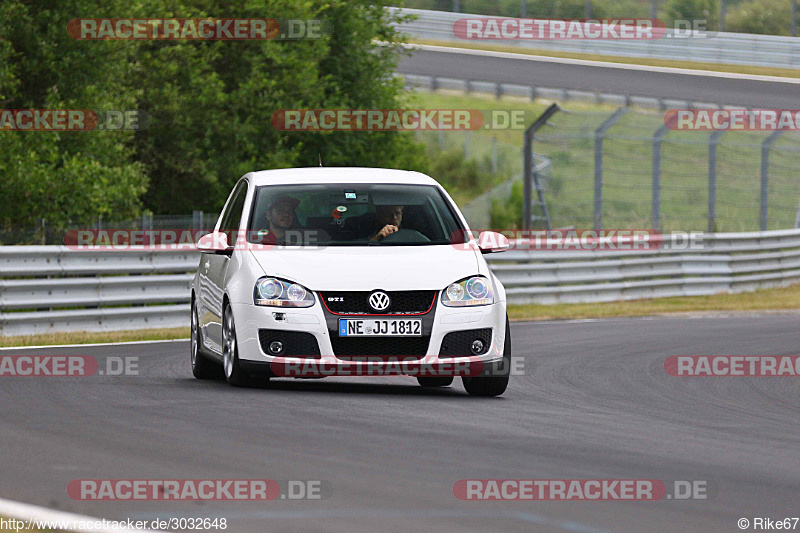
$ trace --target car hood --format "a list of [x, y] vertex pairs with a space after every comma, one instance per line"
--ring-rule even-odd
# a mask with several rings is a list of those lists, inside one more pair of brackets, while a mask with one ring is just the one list
[[266, 274], [297, 282], [314, 291], [333, 290], [366, 291], [378, 289], [389, 290], [438, 290], [465, 277], [481, 273], [477, 252], [471, 249], [462, 249], [449, 245], [430, 245], [426, 246], [401, 246], [329, 247], [320, 249], [280, 248], [250, 252]]

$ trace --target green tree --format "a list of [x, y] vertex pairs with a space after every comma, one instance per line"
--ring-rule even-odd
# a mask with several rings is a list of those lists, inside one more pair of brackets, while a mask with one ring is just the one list
[[669, 0], [666, 6], [665, 10], [668, 22], [679, 20], [705, 20], [707, 29], [715, 29], [719, 27], [719, 0]]
[[[44, 217], [52, 224], [85, 220], [101, 215], [121, 218], [138, 213], [141, 207], [140, 198], [146, 187], [147, 181], [144, 167], [133, 159], [132, 133], [115, 131], [65, 132], [0, 131], [0, 217], [4, 224], [34, 224]], [[89, 109], [94, 110], [131, 109], [136, 107], [136, 94], [130, 87], [127, 65], [134, 46], [118, 43], [74, 41], [66, 32], [68, 20], [82, 16], [98, 16], [94, 6], [82, 0], [44, 1], [35, 3], [7, 0], [0, 7], [0, 100], [4, 109]], [[106, 3], [110, 13], [121, 12], [126, 2], [113, 0]]]
[[776, 35], [791, 35], [791, 2], [787, 0], [755, 0], [742, 3], [731, 9], [726, 18], [726, 30], [733, 32]]
[[[148, 128], [133, 132], [0, 132], [0, 184], [3, 190], [0, 208], [4, 224], [33, 224], [44, 216], [50, 223], [130, 217], [145, 207], [156, 213], [185, 213], [195, 209], [213, 210], [220, 208], [233, 182], [246, 171], [317, 164], [319, 154], [327, 165], [393, 166], [426, 170], [424, 150], [410, 135], [393, 133], [307, 133], [278, 131], [269, 121], [273, 113], [282, 109], [355, 108], [400, 108], [404, 89], [393, 75], [401, 37], [391, 24], [397, 20], [378, 1], [308, 0], [107, 0], [100, 6], [89, 0], [44, 0], [34, 3], [21, 0], [5, 0], [0, 6], [0, 99], [6, 108], [139, 109], [149, 116]], [[68, 21], [75, 18], [122, 17], [135, 18], [194, 17], [308, 19], [326, 20], [328, 30], [319, 38], [290, 41], [88, 41], [72, 39], [66, 31]]]
[[[143, 93], [141, 103], [152, 117], [151, 128], [137, 134], [135, 141], [140, 160], [150, 169], [151, 186], [145, 197], [146, 205], [156, 213], [186, 212], [195, 209], [219, 209], [234, 181], [247, 171], [296, 166], [316, 166], [320, 156], [325, 165], [382, 166], [424, 169], [423, 149], [407, 134], [367, 132], [282, 132], [273, 127], [269, 118], [280, 109], [364, 108], [399, 108], [403, 91], [401, 82], [393, 77], [401, 37], [391, 24], [395, 19], [377, 2], [318, 1], [301, 3], [288, 0], [259, 1], [186, 1], [174, 9], [183, 16], [296, 18], [326, 21], [322, 38], [291, 41], [146, 42], [138, 57], [138, 76]], [[148, 5], [150, 16], [163, 16], [163, 6], [158, 1]], [[376, 39], [388, 44], [374, 44]]]

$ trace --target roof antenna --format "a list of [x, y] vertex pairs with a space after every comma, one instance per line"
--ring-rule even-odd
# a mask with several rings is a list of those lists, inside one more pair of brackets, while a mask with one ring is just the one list
[[319, 166], [321, 167], [323, 166], [321, 158], [321, 153], [318, 153], [319, 162]]

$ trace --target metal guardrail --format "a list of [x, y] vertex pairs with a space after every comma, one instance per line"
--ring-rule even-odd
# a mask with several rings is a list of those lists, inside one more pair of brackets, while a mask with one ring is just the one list
[[64, 331], [109, 331], [188, 326], [190, 284], [198, 263], [197, 253], [193, 251], [150, 251], [143, 248], [120, 251], [75, 251], [63, 246], [0, 246], [0, 335], [20, 335]]
[[[688, 249], [679, 245], [681, 237], [665, 237], [664, 247], [650, 251], [594, 250], [523, 250], [521, 241], [515, 241], [516, 248], [505, 253], [487, 256], [493, 270], [506, 287], [509, 302], [513, 304], [537, 303], [588, 302], [739, 292], [800, 282], [800, 229], [748, 233], [695, 234], [695, 242], [704, 246]], [[15, 335], [67, 331], [107, 331], [188, 326], [190, 283], [198, 262], [197, 252], [136, 250], [116, 251], [75, 251], [63, 246], [0, 247], [0, 335]]]
[[532, 99], [541, 98], [557, 101], [567, 101], [571, 100], [595, 103], [602, 103], [628, 107], [633, 106], [645, 108], [662, 110], [671, 109], [740, 109], [744, 106], [723, 105], [675, 99], [573, 90], [569, 89], [546, 87], [539, 87], [517, 84], [510, 84], [494, 82], [409, 74], [402, 74], [406, 88], [433, 91], [441, 89], [469, 93], [479, 93], [493, 95], [497, 97], [506, 96], [512, 96]]
[[458, 38], [453, 31], [453, 24], [461, 18], [495, 18], [489, 16], [414, 9], [399, 9], [404, 15], [415, 15], [418, 19], [402, 25], [400, 29], [414, 38], [465, 43], [481, 42], [522, 48], [620, 56], [627, 57], [664, 59], [671, 60], [793, 68], [800, 68], [800, 39], [793, 37], [718, 32], [705, 38], [693, 37], [680, 38], [670, 29], [663, 38], [650, 40], [586, 40], [565, 39], [553, 40], [514, 40], [468, 41]]
[[[664, 244], [660, 249], [643, 251], [604, 250], [600, 251], [548, 250], [514, 250], [489, 257], [490, 265], [505, 286], [509, 303], [518, 304], [534, 303], [540, 304], [592, 302], [680, 296], [707, 295], [725, 292], [743, 292], [762, 288], [782, 286], [800, 281], [800, 229], [746, 233], [696, 234], [702, 246], [687, 248], [677, 241], [682, 237], [665, 238]], [[516, 240], [517, 247], [525, 244]]]

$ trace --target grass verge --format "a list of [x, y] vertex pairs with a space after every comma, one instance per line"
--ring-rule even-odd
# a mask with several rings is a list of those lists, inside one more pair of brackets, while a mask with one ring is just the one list
[[[537, 135], [534, 151], [549, 158], [552, 164], [543, 180], [550, 215], [554, 226], [593, 227], [593, 216], [595, 153], [594, 131], [617, 109], [615, 105], [570, 101], [564, 104], [564, 111], [555, 114]], [[603, 221], [606, 228], [647, 228], [652, 221], [653, 137], [664, 124], [664, 112], [633, 107], [606, 134], [603, 146], [604, 192]], [[708, 227], [708, 179], [710, 134], [700, 131], [669, 131], [661, 144], [661, 231], [684, 230], [702, 231]], [[715, 232], [756, 231], [760, 223], [760, 184], [762, 149], [769, 132], [731, 131], [718, 140]], [[797, 213], [800, 134], [787, 132], [771, 145], [769, 161], [769, 214], [767, 229], [793, 228]], [[547, 105], [547, 101], [508, 97], [497, 100], [490, 96], [439, 91], [435, 92], [415, 91], [409, 97], [409, 103], [420, 108], [450, 108], [489, 111], [517, 109], [525, 112], [526, 122], [531, 123]], [[499, 154], [510, 177], [521, 172], [523, 133], [520, 129], [497, 130], [480, 129], [471, 132], [455, 131], [441, 132], [446, 148], [457, 149], [469, 141], [471, 157], [488, 157], [492, 149], [492, 136], [504, 148]], [[440, 132], [420, 132], [420, 138], [436, 137]]]
[[628, 57], [534, 49], [513, 46], [478, 43], [467, 43], [420, 39], [411, 39], [410, 44], [418, 44], [444, 46], [455, 48], [472, 49], [506, 52], [537, 56], [598, 61], [626, 64], [689, 69], [756, 75], [795, 78], [800, 78], [800, 70], [775, 67], [766, 67], [670, 60], [647, 58], [634, 58]]
[[765, 289], [745, 293], [648, 299], [599, 303], [558, 304], [552, 305], [510, 305], [508, 313], [511, 321], [630, 317], [661, 315], [676, 313], [701, 312], [730, 312], [800, 310], [800, 284], [782, 288]]
[[190, 334], [189, 326], [181, 328], [151, 329], [109, 332], [77, 332], [51, 333], [21, 336], [0, 336], [0, 348], [24, 346], [36, 346], [70, 344], [81, 344], [104, 343], [178, 339], [189, 338]]

